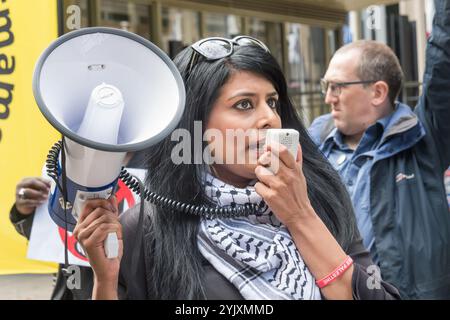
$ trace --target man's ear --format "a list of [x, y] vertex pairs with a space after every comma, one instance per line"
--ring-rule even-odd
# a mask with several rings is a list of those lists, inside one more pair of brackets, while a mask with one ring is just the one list
[[384, 104], [386, 99], [388, 99], [389, 89], [389, 88], [388, 84], [384, 81], [378, 81], [373, 84], [373, 94], [372, 103], [377, 106]]

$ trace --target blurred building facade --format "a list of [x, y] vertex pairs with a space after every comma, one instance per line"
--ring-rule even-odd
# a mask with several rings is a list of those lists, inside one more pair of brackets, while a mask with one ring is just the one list
[[[324, 104], [320, 91], [319, 82], [334, 51], [345, 43], [360, 39], [373, 39], [385, 42], [392, 47], [397, 54], [405, 71], [407, 82], [400, 99], [414, 105], [419, 93], [421, 76], [424, 68], [424, 55], [426, 38], [430, 31], [433, 8], [432, 0], [377, 1], [363, 0], [358, 1], [338, 0], [208, 0], [59, 0], [60, 35], [76, 27], [103, 26], [125, 29], [145, 37], [160, 47], [172, 58], [183, 48], [204, 37], [219, 36], [230, 38], [239, 34], [251, 35], [260, 39], [267, 45], [285, 72], [291, 95], [297, 108], [304, 116], [307, 123], [319, 115], [329, 111], [329, 107]], [[71, 23], [71, 17], [78, 10], [81, 17], [78, 25]]]

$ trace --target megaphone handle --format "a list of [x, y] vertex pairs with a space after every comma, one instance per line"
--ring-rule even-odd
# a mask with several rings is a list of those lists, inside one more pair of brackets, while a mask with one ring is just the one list
[[117, 235], [115, 232], [114, 232], [107, 234], [107, 237], [104, 242], [105, 253], [107, 258], [109, 259], [113, 259], [118, 257], [119, 255], [119, 243]]
[[[108, 233], [107, 237], [104, 242], [105, 255], [109, 259], [113, 259], [118, 257], [119, 253], [119, 244], [117, 235], [114, 231], [110, 233]], [[93, 194], [79, 192], [76, 197], [74, 203], [74, 208], [75, 217], [78, 221], [78, 216], [77, 212], [81, 212], [80, 208], [83, 207], [86, 200], [87, 199], [101, 198], [97, 192], [94, 197]], [[104, 199], [110, 196], [110, 194], [106, 195], [103, 195]]]

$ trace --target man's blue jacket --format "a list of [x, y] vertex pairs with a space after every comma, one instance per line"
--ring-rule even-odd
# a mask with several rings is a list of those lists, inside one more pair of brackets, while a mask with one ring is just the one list
[[[435, 1], [436, 9], [432, 34], [428, 41], [426, 56], [426, 68], [423, 81], [423, 93], [413, 113], [407, 105], [398, 104], [376, 150], [370, 175], [370, 212], [382, 277], [397, 287], [404, 298], [450, 299], [450, 216], [443, 179], [444, 171], [450, 166], [450, 1]], [[325, 139], [334, 128], [331, 116], [327, 115], [317, 118], [309, 129], [311, 136], [327, 156]]]

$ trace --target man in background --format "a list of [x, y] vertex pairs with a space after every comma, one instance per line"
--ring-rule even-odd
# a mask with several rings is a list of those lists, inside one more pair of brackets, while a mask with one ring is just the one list
[[340, 48], [334, 55], [322, 82], [322, 89], [326, 103], [331, 105], [332, 112], [316, 119], [310, 128], [310, 134], [339, 173], [348, 190], [353, 202], [358, 225], [366, 247], [370, 252], [374, 261], [380, 268], [383, 279], [396, 285], [404, 298], [450, 299], [450, 217], [443, 180], [443, 174], [450, 164], [450, 1], [435, 1], [436, 13], [434, 18], [432, 35], [429, 39], [426, 54], [426, 68], [423, 81], [423, 93], [413, 113], [409, 106], [395, 102], [402, 85], [403, 75], [397, 58], [390, 48], [383, 44], [373, 41], [358, 41]]

